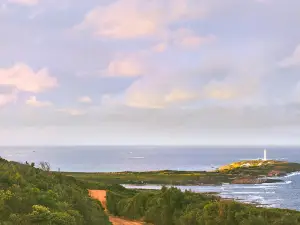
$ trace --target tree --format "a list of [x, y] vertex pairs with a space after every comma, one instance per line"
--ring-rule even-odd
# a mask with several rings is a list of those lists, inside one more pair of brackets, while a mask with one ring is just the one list
[[40, 162], [39, 164], [39, 168], [43, 170], [44, 171], [49, 172], [51, 168], [49, 163], [47, 162]]

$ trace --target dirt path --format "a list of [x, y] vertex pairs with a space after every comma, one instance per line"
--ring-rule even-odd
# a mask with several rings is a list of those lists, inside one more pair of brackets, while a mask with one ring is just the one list
[[[89, 193], [91, 197], [100, 201], [102, 205], [105, 209], [105, 211], [107, 211], [106, 204], [106, 191], [104, 190], [89, 190]], [[112, 216], [109, 216], [110, 221], [114, 224], [112, 225], [142, 225], [142, 223], [140, 222], [133, 221], [127, 220]]]

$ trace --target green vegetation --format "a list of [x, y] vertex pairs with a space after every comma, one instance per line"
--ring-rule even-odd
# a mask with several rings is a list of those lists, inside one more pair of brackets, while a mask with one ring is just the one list
[[159, 191], [139, 190], [129, 190], [117, 184], [150, 184], [197, 185], [242, 182], [259, 182], [262, 176], [273, 174], [284, 174], [300, 170], [300, 164], [275, 161], [270, 161], [263, 163], [259, 161], [245, 161], [234, 163], [211, 172], [201, 171], [169, 171], [102, 173], [59, 173], [50, 171], [50, 164], [42, 163], [39, 170], [34, 164], [22, 164], [14, 162], [9, 162], [0, 158], [0, 225], [86, 225], [111, 224], [99, 202], [90, 198], [87, 189], [107, 189], [107, 209], [114, 215], [136, 220], [140, 220], [157, 225], [245, 225], [291, 225], [300, 224], [300, 212], [288, 210], [258, 208], [252, 205], [244, 204], [229, 200], [223, 200], [213, 195], [188, 192], [182, 192], [175, 188], [163, 188]]
[[80, 173], [82, 172], [74, 173], [63, 173], [72, 176], [82, 181], [99, 184], [100, 181], [106, 184], [152, 184], [175, 185], [219, 185], [223, 183], [251, 183], [274, 182], [281, 181], [272, 179], [261, 178], [267, 176], [274, 171], [276, 171], [275, 175], [277, 174], [284, 175], [291, 172], [300, 171], [300, 164], [296, 163], [290, 163], [279, 161], [265, 161], [258, 160], [254, 161], [244, 161], [235, 163], [222, 167], [215, 171], [172, 171], [168, 170], [162, 171], [136, 172], [127, 172], [105, 173]]
[[162, 188], [161, 191], [143, 191], [129, 190], [121, 188], [114, 188], [107, 193], [107, 207], [110, 212], [117, 216], [133, 219], [140, 220], [157, 225], [245, 225], [295, 225], [300, 224], [300, 212], [288, 210], [258, 208], [252, 205], [239, 203], [229, 200], [223, 200], [215, 196], [188, 192], [190, 191], [182, 192], [175, 188]]
[[268, 161], [258, 160], [244, 160], [246, 161], [241, 161], [232, 163], [228, 165], [223, 166], [218, 169], [221, 172], [232, 172], [241, 171], [249, 174], [260, 175], [267, 175], [272, 171], [277, 171], [282, 173], [283, 175], [289, 173], [297, 171], [300, 171], [300, 164], [296, 163], [291, 163], [284, 161], [266, 160]]
[[[0, 225], [29, 225], [33, 224], [42, 225], [105, 225], [111, 224], [98, 201], [92, 199], [88, 196], [88, 192], [85, 185], [89, 185], [78, 181], [72, 177], [68, 177], [58, 173], [53, 173], [49, 171], [50, 168], [48, 164], [42, 164], [41, 166], [44, 170], [35, 168], [34, 164], [30, 165], [9, 162], [0, 158]], [[96, 185], [94, 182], [90, 185]]]
[[218, 172], [192, 171], [170, 171], [166, 170], [166, 171], [137, 172], [127, 172], [105, 173], [63, 173], [71, 176], [83, 181], [94, 182], [103, 182], [107, 184], [161, 184], [182, 185], [186, 185], [191, 184], [195, 185], [208, 184], [220, 184], [224, 182], [230, 182], [228, 174], [222, 174]]

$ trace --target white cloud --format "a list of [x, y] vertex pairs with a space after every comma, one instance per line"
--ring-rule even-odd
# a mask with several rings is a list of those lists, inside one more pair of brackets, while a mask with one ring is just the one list
[[177, 77], [173, 76], [168, 85], [154, 82], [153, 84], [147, 83], [142, 80], [137, 81], [126, 90], [124, 99], [125, 105], [138, 108], [165, 108], [171, 106], [183, 106], [190, 103], [202, 101], [218, 101], [222, 103], [237, 101], [246, 104], [252, 104], [254, 98], [260, 94], [257, 84], [252, 83], [246, 79], [239, 82], [229, 81], [212, 81], [205, 85], [200, 84], [194, 88], [192, 81], [187, 80], [185, 83], [181, 84]]
[[133, 83], [125, 92], [123, 101], [125, 105], [132, 107], [141, 108], [163, 108], [174, 105], [183, 104], [196, 99], [199, 97], [198, 92], [189, 86], [187, 82], [183, 81], [177, 76], [170, 75], [154, 74], [156, 75], [147, 74], [147, 76], [141, 78]]
[[166, 103], [173, 103], [184, 102], [197, 99], [200, 97], [199, 93], [195, 91], [191, 90], [178, 89], [174, 89], [169, 92], [169, 93], [165, 95], [164, 99]]
[[59, 112], [73, 116], [78, 116], [85, 115], [86, 113], [85, 111], [77, 109], [69, 108], [63, 108], [61, 109], [57, 109], [58, 113]]
[[155, 17], [155, 14], [150, 12], [146, 13], [138, 10], [138, 2], [134, 0], [120, 0], [105, 7], [101, 6], [94, 9], [89, 12], [86, 16], [83, 22], [76, 27], [82, 29], [90, 29], [97, 36], [102, 36], [110, 38], [130, 38], [150, 35], [156, 32], [158, 28], [157, 26], [158, 24]]
[[171, 41], [176, 45], [188, 48], [193, 48], [198, 47], [205, 44], [210, 43], [216, 40], [216, 36], [212, 35], [202, 36], [195, 34], [192, 30], [188, 29], [180, 29], [172, 33]]
[[17, 93], [18, 92], [14, 91], [11, 93], [0, 93], [0, 107], [4, 106], [12, 102], [15, 102], [17, 99]]
[[143, 64], [141, 60], [137, 59], [137, 56], [133, 56], [127, 55], [126, 56], [118, 57], [110, 62], [106, 70], [101, 73], [105, 75], [106, 76], [119, 76], [130, 77], [134, 77], [142, 75], [145, 69]]
[[21, 5], [29, 6], [33, 6], [38, 4], [39, 2], [39, 0], [8, 0], [8, 2]]
[[106, 6], [100, 6], [90, 11], [85, 17], [82, 23], [76, 26], [77, 29], [82, 30], [90, 30], [97, 36], [120, 39], [125, 39], [148, 36], [160, 34], [160, 35], [164, 35], [168, 26], [174, 22], [181, 20], [192, 19], [202, 17], [206, 14], [206, 9], [204, 4], [190, 0], [168, 0], [164, 1], [160, 0], [143, 1], [137, 0], [118, 0]]
[[[247, 105], [260, 104], [265, 100], [262, 96], [261, 87], [262, 78], [264, 77], [265, 71], [258, 62], [247, 61], [246, 63], [240, 62], [228, 62], [225, 67], [223, 61], [217, 57], [209, 60], [210, 64], [202, 62], [202, 66], [198, 67], [197, 72], [192, 68], [182, 71], [175, 71], [170, 68], [165, 71], [161, 68], [151, 72], [147, 70], [144, 76], [135, 81], [127, 89], [124, 94], [124, 99], [120, 100], [127, 106], [141, 108], [166, 108], [172, 106], [187, 106], [195, 103], [208, 102], [216, 104], [227, 104], [236, 103], [239, 105]], [[222, 75], [222, 79], [217, 75]]]
[[238, 85], [234, 85], [229, 83], [223, 82], [217, 82], [213, 81], [204, 87], [203, 91], [206, 98], [218, 100], [228, 100], [237, 98], [241, 97], [240, 94], [241, 90], [240, 90]]
[[30, 98], [26, 100], [26, 104], [30, 106], [37, 107], [49, 107], [53, 105], [51, 102], [47, 101], [41, 101], [37, 100], [36, 96], [30, 96], [32, 97], [28, 97]]
[[166, 51], [168, 47], [176, 46], [188, 49], [194, 49], [203, 45], [211, 43], [217, 40], [216, 36], [211, 34], [209, 35], [205, 35], [203, 36], [195, 34], [192, 30], [184, 28], [182, 28], [171, 32], [170, 30], [164, 39], [164, 42], [159, 43], [153, 46], [151, 50], [154, 52], [156, 52], [160, 53]]
[[93, 102], [91, 98], [88, 96], [83, 96], [78, 98], [78, 102], [83, 103], [87, 103], [88, 104]]
[[300, 66], [300, 45], [298, 45], [291, 56], [286, 58], [279, 63], [279, 64], [281, 67], [285, 67]]
[[58, 86], [57, 79], [49, 74], [48, 70], [44, 68], [35, 72], [35, 71], [25, 64], [19, 63], [9, 68], [0, 68], [0, 85], [11, 87], [24, 92], [39, 93]]
[[161, 108], [165, 107], [166, 103], [164, 99], [165, 93], [166, 92], [167, 92], [165, 85], [162, 83], [157, 82], [154, 80], [149, 79], [147, 76], [143, 78], [136, 81], [126, 90], [125, 95], [124, 101], [125, 105], [127, 105], [131, 107], [142, 108]]
[[211, 43], [217, 40], [216, 36], [211, 34], [202, 36], [195, 33], [193, 30], [185, 28], [181, 28], [174, 31], [169, 31], [163, 39], [164, 39], [164, 41], [153, 46], [151, 50], [154, 52], [156, 52], [160, 53], [166, 51], [168, 47], [172, 47], [175, 46], [187, 49], [196, 49], [201, 46], [204, 45]]

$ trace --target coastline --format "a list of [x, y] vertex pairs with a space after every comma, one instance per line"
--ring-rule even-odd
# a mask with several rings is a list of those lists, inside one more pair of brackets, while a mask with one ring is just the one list
[[[175, 171], [171, 170], [153, 171], [138, 172], [128, 171], [123, 172], [93, 173], [65, 173], [69, 176], [73, 176], [77, 179], [82, 181], [89, 187], [96, 189], [105, 189], [107, 184], [114, 185], [114, 184], [121, 185], [127, 189], [134, 187], [135, 190], [142, 191], [158, 191], [163, 187], [176, 187], [183, 191], [193, 189], [192, 192], [199, 193], [210, 193], [225, 200], [228, 199], [248, 204], [252, 204], [256, 206], [300, 210], [292, 207], [278, 207], [271, 203], [264, 203], [268, 200], [270, 192], [266, 190], [274, 185], [279, 187], [283, 184], [290, 184], [285, 182], [285, 178], [300, 174], [300, 164], [281, 161], [271, 161], [275, 163], [268, 163], [262, 166], [246, 166], [235, 167], [228, 170], [220, 171], [219, 169], [215, 171]], [[257, 191], [259, 187], [263, 187], [258, 194]], [[273, 175], [278, 173], [282, 176], [275, 176]], [[267, 199], [261, 199], [260, 194]], [[246, 189], [250, 189], [248, 195]], [[271, 173], [273, 176], [266, 176]], [[223, 192], [225, 188], [227, 193]], [[255, 188], [254, 192], [251, 188]]]
[[[288, 176], [294, 173], [299, 173], [300, 169], [300, 164], [281, 161], [260, 161], [256, 160], [254, 161], [243, 161], [230, 164], [222, 167], [213, 171], [190, 171], [168, 170], [137, 172], [132, 171], [116, 172], [94, 172], [90, 173], [86, 172], [63, 172], [63, 174], [74, 177], [82, 181], [105, 182], [111, 184], [116, 184], [149, 185], [153, 184], [170, 185], [193, 185], [202, 186], [221, 185], [225, 183], [236, 184], [253, 184], [274, 183], [283, 182], [282, 177]], [[246, 166], [243, 165], [250, 162], [258, 162], [262, 165]]]
[[[286, 191], [289, 195], [289, 186], [264, 183], [264, 185], [248, 184], [237, 184], [226, 182], [219, 182], [222, 180], [231, 180], [227, 178], [256, 177], [260, 177], [260, 184], [268, 178], [261, 179], [261, 176], [274, 169], [274, 165], [270, 165], [266, 167], [243, 167], [225, 171], [202, 172], [204, 171], [161, 171], [145, 172], [101, 173], [78, 173], [82, 176], [77, 179], [69, 174], [65, 177], [64, 173], [51, 171], [50, 168], [36, 168], [34, 164], [11, 162], [0, 159], [3, 167], [2, 170], [3, 176], [8, 170], [12, 174], [20, 174], [23, 178], [21, 183], [16, 179], [11, 180], [11, 185], [7, 186], [9, 191], [14, 191], [15, 184], [24, 185], [31, 187], [32, 183], [37, 187], [38, 192], [22, 192], [26, 197], [29, 193], [33, 198], [38, 193], [44, 196], [44, 192], [49, 194], [48, 188], [55, 190], [63, 184], [66, 189], [64, 196], [68, 199], [68, 186], [78, 191], [79, 199], [86, 199], [86, 203], [91, 207], [91, 212], [97, 213], [101, 220], [106, 220], [102, 224], [108, 223], [108, 215], [111, 221], [120, 221], [124, 224], [123, 220], [131, 223], [140, 223], [137, 221], [157, 222], [157, 213], [160, 213], [162, 208], [167, 208], [168, 210], [164, 212], [169, 219], [176, 218], [187, 222], [183, 224], [190, 224], [188, 215], [192, 212], [205, 217], [209, 221], [212, 217], [217, 218], [219, 214], [213, 214], [219, 210], [225, 210], [230, 214], [238, 212], [247, 214], [251, 212], [258, 216], [267, 214], [270, 222], [276, 222], [272, 220], [274, 213], [283, 219], [286, 215], [300, 215], [300, 208], [284, 207], [286, 204], [279, 207], [274, 207], [264, 201], [254, 201], [258, 198], [242, 198], [247, 196], [253, 197], [265, 194], [262, 200], [267, 200], [266, 195], [272, 196], [277, 188]], [[89, 190], [101, 190], [107, 193], [107, 212], [101, 207], [96, 206], [100, 203], [88, 198]], [[299, 164], [293, 164], [285, 163], [283, 167], [289, 171], [294, 171], [285, 175], [287, 181], [295, 181], [289, 177], [296, 176], [294, 180], [299, 182], [299, 176], [300, 172], [294, 170], [298, 169]], [[151, 188], [147, 190], [141, 190], [148, 184], [143, 180], [149, 180], [156, 184], [158, 180], [167, 183], [171, 183], [169, 188], [164, 184], [157, 185], [157, 191], [153, 191]], [[132, 181], [138, 181], [135, 190], [129, 188], [128, 184], [132, 183]], [[42, 205], [43, 209], [50, 211], [47, 207], [52, 207], [51, 209], [54, 213], [58, 210], [49, 205]], [[298, 199], [288, 198], [283, 199], [288, 200], [299, 205]], [[127, 180], [127, 186], [124, 187], [120, 185], [122, 180]], [[269, 179], [278, 183], [279, 179], [273, 176]], [[52, 201], [59, 201], [54, 195], [50, 195]], [[175, 183], [183, 184], [181, 190]], [[208, 183], [199, 183], [200, 180], [204, 180]], [[167, 213], [171, 209], [175, 211], [170, 214]], [[195, 189], [189, 188], [189, 182], [191, 187], [195, 187]], [[103, 193], [99, 198], [103, 200]], [[33, 204], [33, 211], [37, 207]], [[216, 188], [211, 190], [209, 186]], [[5, 204], [10, 205], [9, 200]], [[244, 217], [246, 222], [248, 217]], [[165, 224], [160, 221], [159, 224]], [[218, 209], [217, 211], [210, 209]], [[225, 219], [221, 217], [218, 219]]]

